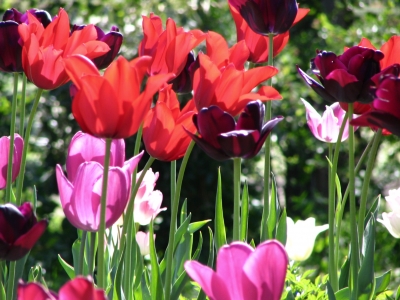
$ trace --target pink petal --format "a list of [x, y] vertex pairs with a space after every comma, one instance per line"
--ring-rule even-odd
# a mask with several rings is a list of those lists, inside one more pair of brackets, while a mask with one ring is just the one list
[[69, 281], [61, 287], [59, 294], [59, 300], [107, 300], [106, 296], [103, 290], [96, 289], [92, 281], [86, 278], [78, 277]]
[[45, 290], [43, 286], [41, 284], [33, 282], [27, 283], [22, 282], [22, 279], [18, 284], [17, 296], [17, 300], [55, 300], [56, 298], [52, 296], [52, 295], [49, 291]]
[[138, 165], [138, 164], [144, 153], [144, 150], [137, 155], [128, 160], [129, 161], [124, 162], [123, 166], [123, 170], [127, 171], [131, 176], [133, 172]]
[[316, 138], [321, 139], [321, 137], [318, 129], [321, 122], [321, 116], [308, 102], [303, 99], [301, 99], [301, 100], [305, 106], [306, 110], [306, 113], [307, 123], [312, 133]]

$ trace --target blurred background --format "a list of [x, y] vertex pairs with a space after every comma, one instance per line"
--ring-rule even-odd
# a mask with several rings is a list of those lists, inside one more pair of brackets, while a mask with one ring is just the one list
[[[300, 7], [311, 9], [309, 14], [290, 30], [290, 42], [275, 59], [274, 65], [281, 71], [273, 80], [273, 84], [285, 99], [273, 103], [273, 115], [282, 115], [286, 118], [273, 131], [272, 168], [277, 180], [280, 202], [286, 206], [288, 215], [295, 220], [315, 217], [318, 225], [327, 224], [327, 145], [314, 138], [306, 125], [305, 110], [300, 98], [306, 99], [320, 112], [324, 111], [326, 105], [319, 96], [306, 86], [296, 72], [296, 64], [306, 71], [317, 49], [342, 53], [344, 47], [358, 44], [362, 37], [368, 38], [378, 48], [393, 35], [400, 34], [400, 2], [396, 0], [305, 0], [300, 2]], [[32, 135], [27, 167], [24, 198], [32, 200], [33, 186], [37, 188], [38, 206], [38, 217], [50, 219], [49, 228], [32, 251], [27, 265], [28, 269], [38, 261], [46, 271], [45, 278], [50, 288], [56, 290], [67, 280], [67, 276], [58, 262], [57, 254], [72, 264], [71, 246], [77, 237], [76, 231], [64, 217], [59, 201], [55, 172], [55, 164], [65, 164], [67, 148], [71, 138], [79, 129], [71, 114], [71, 101], [67, 85], [43, 94], [36, 118]], [[91, 0], [0, 0], [0, 15], [8, 8], [16, 7], [20, 12], [32, 8], [46, 9], [53, 17], [61, 6], [69, 13], [71, 24], [84, 24], [93, 23], [108, 32], [112, 25], [117, 25], [125, 37], [120, 53], [130, 60], [137, 55], [137, 48], [142, 38], [141, 16], [153, 12], [165, 20], [170, 17], [187, 30], [196, 29], [216, 31], [224, 36], [231, 46], [236, 42], [236, 31], [226, 0]], [[232, 225], [232, 162], [215, 162], [195, 146], [190, 158], [181, 195], [181, 199], [187, 199], [188, 211], [192, 213], [192, 221], [213, 219], [217, 179], [217, 169], [221, 167], [225, 220], [229, 238]], [[369, 204], [378, 194], [387, 195], [387, 190], [400, 187], [400, 144], [397, 137], [385, 136], [381, 143], [370, 189]], [[262, 204], [263, 155], [259, 154], [255, 159], [243, 161], [243, 180], [249, 184], [251, 206], [250, 211], [249, 238], [258, 243]], [[388, 269], [396, 270], [392, 278], [399, 278], [400, 268], [400, 243], [390, 235], [382, 225], [377, 223], [376, 266], [377, 275]], [[12, 96], [12, 74], [0, 73], [0, 135], [9, 135], [10, 100]], [[302, 269], [315, 269], [313, 276], [327, 273], [327, 231], [318, 236], [314, 252], [310, 258], [301, 264]], [[161, 174], [156, 187], [164, 193], [163, 207], [170, 207], [169, 174], [169, 164], [156, 161], [151, 168]], [[156, 246], [161, 257], [168, 241], [169, 214], [169, 210], [161, 213], [157, 221]], [[360, 156], [373, 133], [368, 129], [359, 129], [356, 133], [356, 157]], [[339, 177], [343, 178], [342, 189], [346, 188], [347, 158], [344, 151], [339, 163]], [[349, 224], [346, 215], [342, 242], [343, 258], [347, 253]], [[126, 157], [132, 157], [135, 136], [127, 140]], [[27, 93], [28, 101], [33, 101], [35, 90], [34, 85], [28, 85]], [[357, 177], [357, 194], [359, 194], [363, 175], [363, 169]], [[203, 236], [207, 246], [208, 230], [204, 227]], [[385, 202], [382, 198], [380, 212], [386, 211]], [[143, 167], [147, 159], [143, 158], [139, 170]], [[205, 246], [203, 250], [205, 259], [208, 254]], [[399, 284], [393, 282], [391, 288]]]

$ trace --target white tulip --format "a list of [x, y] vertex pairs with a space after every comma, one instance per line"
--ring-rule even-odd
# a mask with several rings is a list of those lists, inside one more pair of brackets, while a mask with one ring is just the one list
[[377, 221], [383, 224], [388, 230], [392, 236], [396, 238], [400, 238], [400, 187], [399, 189], [389, 190], [389, 195], [385, 197], [386, 200], [389, 207], [392, 211], [388, 213], [385, 213], [387, 212], [382, 213], [382, 219], [377, 219]]

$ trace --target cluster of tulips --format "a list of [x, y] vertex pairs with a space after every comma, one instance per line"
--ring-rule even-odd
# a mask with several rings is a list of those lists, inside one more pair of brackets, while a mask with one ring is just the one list
[[[0, 25], [0, 71], [13, 73], [17, 83], [19, 72], [38, 88], [26, 128], [22, 114], [19, 130], [15, 129], [17, 106], [17, 90], [13, 97], [10, 136], [0, 138], [0, 189], [5, 189], [5, 204], [0, 206], [0, 269], [0, 295], [15, 299], [116, 299], [176, 299], [191, 277], [210, 299], [279, 299], [293, 296], [290, 290], [283, 291], [289, 259], [303, 260], [310, 256], [316, 234], [327, 229], [328, 225], [316, 228], [314, 218], [305, 238], [293, 228], [311, 223], [295, 223], [281, 211], [272, 195], [270, 177], [269, 134], [284, 117], [272, 117], [270, 101], [283, 98], [272, 85], [261, 85], [279, 72], [272, 64], [272, 58], [284, 49], [289, 40], [289, 28], [306, 16], [309, 10], [300, 8], [295, 0], [229, 0], [229, 6], [237, 31], [237, 43], [229, 47], [223, 36], [215, 32], [186, 31], [169, 18], [164, 29], [161, 18], [153, 14], [143, 17], [143, 38], [138, 48], [138, 57], [130, 60], [119, 54], [123, 36], [114, 25], [107, 34], [95, 25], [71, 25], [67, 12], [63, 8], [52, 18], [46, 11], [31, 9], [23, 13], [15, 9], [7, 10]], [[394, 36], [378, 50], [366, 39], [339, 55], [321, 50], [311, 62], [311, 70], [319, 81], [297, 68], [304, 81], [330, 104], [322, 116], [304, 99], [308, 124], [315, 138], [337, 146], [331, 161], [329, 181], [329, 291], [357, 299], [358, 295], [376, 292], [366, 289], [363, 272], [372, 265], [363, 247], [374, 228], [374, 217], [366, 213], [366, 191], [362, 196], [360, 209], [356, 217], [354, 186], [354, 128], [366, 126], [377, 132], [370, 152], [371, 172], [381, 133], [400, 135], [400, 56], [400, 37]], [[34, 203], [22, 202], [24, 175], [32, 124], [43, 90], [52, 90], [68, 83], [72, 102], [72, 114], [82, 130], [73, 136], [68, 149], [65, 174], [62, 165], [55, 166], [61, 206], [69, 222], [78, 229], [79, 261], [72, 266], [61, 262], [72, 279], [61, 288], [58, 295], [37, 282], [19, 282], [27, 255], [47, 227], [47, 220], [36, 221]], [[215, 160], [234, 160], [234, 206], [233, 243], [227, 244], [221, 204], [217, 197], [216, 211], [215, 248], [218, 252], [215, 272], [211, 254], [208, 267], [196, 262], [199, 253], [192, 254], [193, 234], [209, 221], [191, 223], [183, 204], [181, 210], [181, 224], [177, 224], [181, 185], [186, 164], [194, 143]], [[240, 161], [257, 156], [265, 144], [264, 203], [259, 246], [247, 243], [248, 199], [241, 198]], [[335, 180], [340, 142], [349, 139], [349, 192], [351, 227], [351, 257], [347, 266], [350, 270], [346, 284], [338, 282], [338, 247], [345, 200], [335, 196]], [[169, 245], [160, 264], [155, 252], [153, 220], [162, 210], [163, 194], [154, 189], [159, 175], [149, 168], [155, 159], [171, 163], [171, 207]], [[397, 214], [391, 213], [380, 220], [392, 232], [398, 232]], [[135, 154], [125, 161], [125, 139], [136, 134]], [[143, 154], [140, 150], [141, 140], [150, 158], [141, 173], [136, 169]], [[142, 256], [150, 254], [151, 268], [146, 268]], [[176, 179], [176, 160], [183, 158], [179, 174]], [[179, 101], [182, 94], [193, 95], [185, 104]], [[194, 49], [205, 42], [205, 51], [196, 54]], [[139, 225], [149, 226], [148, 232], [138, 231]], [[370, 177], [365, 176], [364, 186], [368, 186]], [[20, 114], [25, 104], [21, 101]]]

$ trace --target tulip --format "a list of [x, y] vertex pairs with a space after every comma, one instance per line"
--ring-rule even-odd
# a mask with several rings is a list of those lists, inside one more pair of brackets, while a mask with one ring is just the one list
[[296, 0], [229, 0], [229, 4], [238, 11], [251, 29], [256, 33], [264, 35], [272, 34], [276, 35], [288, 31], [293, 24], [297, 15], [298, 7]]
[[51, 23], [52, 19], [50, 15], [47, 11], [43, 10], [35, 9], [29, 9], [27, 12], [23, 13], [19, 12], [17, 9], [13, 8], [8, 10], [4, 13], [3, 17], [3, 21], [9, 21], [11, 20], [16, 22], [19, 24], [26, 23], [24, 24], [29, 24], [29, 21], [28, 14], [33, 14], [36, 18], [45, 28]]
[[29, 24], [20, 24], [18, 30], [23, 43], [22, 60], [22, 64], [27, 78], [40, 88], [49, 90], [54, 89], [64, 84], [70, 80], [65, 70], [63, 60], [68, 57], [74, 54], [82, 54], [92, 59], [107, 53], [110, 49], [106, 44], [97, 40], [97, 32], [93, 25], [89, 25], [82, 30], [73, 32], [70, 37], [70, 28], [68, 14], [61, 8], [58, 14], [49, 25], [45, 28], [32, 14], [28, 13]]
[[[150, 235], [147, 231], [147, 233], [140, 231], [139, 230], [136, 234], [136, 241], [139, 247], [141, 255], [144, 256], [150, 254]], [[153, 239], [155, 239], [155, 235], [153, 235]]]
[[44, 232], [48, 224], [48, 220], [42, 220], [38, 222], [34, 214], [31, 203], [25, 201], [21, 206], [17, 207], [9, 203], [4, 205], [0, 205], [0, 260], [4, 260], [15, 261], [20, 259], [28, 253]]
[[[109, 66], [114, 59], [117, 55], [119, 51], [123, 41], [123, 35], [119, 32], [119, 28], [116, 26], [112, 26], [111, 31], [106, 34], [99, 27], [95, 25], [95, 27], [97, 34], [97, 39], [95, 40], [101, 41], [108, 45], [110, 49], [107, 53], [93, 59], [92, 60], [98, 69], [103, 69]], [[87, 26], [85, 25], [80, 26], [74, 25], [72, 29], [72, 33], [77, 30], [81, 30]]]
[[190, 52], [187, 57], [186, 63], [183, 69], [178, 76], [171, 81], [169, 82], [172, 84], [172, 88], [176, 93], [180, 93], [182, 94], [187, 93], [191, 93], [191, 92], [193, 88], [193, 76], [196, 66], [196, 61], [192, 52]]
[[380, 72], [380, 66], [379, 62], [384, 57], [382, 52], [358, 46], [354, 46], [346, 50], [343, 54], [338, 56], [331, 52], [321, 51], [317, 51], [318, 55], [312, 61], [312, 70], [322, 84], [320, 84], [299, 68], [297, 70], [309, 86], [327, 101], [331, 103], [338, 102], [355, 103], [353, 102], [370, 103], [373, 99], [370, 90], [370, 85], [372, 84], [371, 77]]
[[224, 160], [235, 157], [250, 158], [254, 157], [260, 150], [265, 140], [276, 124], [284, 118], [280, 116], [263, 123], [264, 119], [265, 109], [261, 101], [257, 100], [249, 103], [239, 117], [237, 124], [233, 117], [216, 106], [202, 109], [199, 113], [193, 116], [193, 121], [200, 135], [198, 136], [194, 135], [188, 131], [187, 132], [200, 148], [208, 154], [212, 158], [218, 160]]
[[162, 22], [160, 17], [151, 13], [149, 17], [143, 15], [143, 33], [144, 37], [139, 46], [139, 56], [148, 56], [152, 57], [151, 65], [148, 68], [148, 74], [151, 76], [158, 74], [174, 73], [178, 76], [184, 69], [187, 61], [188, 55], [193, 49], [205, 39], [206, 35], [199, 30], [193, 30], [186, 32], [181, 28], [177, 28], [175, 23], [172, 19], [168, 19], [166, 23], [166, 29], [163, 31]]
[[94, 64], [87, 58], [81, 55], [77, 55], [65, 59], [66, 70], [75, 86], [72, 107], [73, 115], [83, 131], [97, 137], [118, 139], [129, 137], [136, 133], [150, 107], [153, 95], [169, 80], [173, 77], [173, 74], [164, 74], [150, 77], [143, 92], [141, 93], [141, 85], [147, 69], [151, 62], [151, 58], [147, 57], [141, 57], [129, 62], [124, 57], [120, 56], [110, 64], [102, 76]]
[[242, 242], [234, 242], [229, 245], [221, 247], [218, 253], [215, 272], [210, 268], [195, 261], [186, 261], [184, 265], [186, 272], [192, 279], [198, 283], [209, 298], [215, 300], [260, 300], [264, 299], [273, 300], [280, 300], [283, 291], [288, 261], [287, 255], [283, 246], [277, 240], [270, 240], [260, 244], [255, 250], [247, 244]]
[[[244, 40], [249, 50], [248, 61], [255, 63], [263, 63], [268, 61], [269, 49], [269, 38], [264, 35], [254, 32], [249, 26], [237, 10], [229, 3], [230, 10], [233, 18], [235, 22], [237, 34], [237, 42]], [[273, 36], [273, 55], [274, 57], [281, 52], [289, 41], [289, 31]], [[310, 9], [299, 8], [297, 12], [296, 18], [293, 23], [294, 25], [306, 16]]]
[[[322, 117], [308, 102], [303, 99], [301, 99], [305, 106], [306, 110], [307, 123], [313, 135], [318, 139], [324, 142], [331, 143], [336, 143], [338, 138], [339, 132], [344, 119], [346, 112], [340, 107], [339, 103], [335, 103], [330, 106], [326, 106], [326, 109]], [[343, 132], [341, 141], [345, 141], [348, 137], [349, 129], [348, 121], [347, 121]]]
[[79, 276], [69, 281], [60, 288], [58, 296], [55, 292], [49, 290], [39, 283], [33, 282], [25, 283], [21, 280], [18, 285], [17, 296], [17, 300], [33, 300], [31, 299], [40, 300], [91, 300], [107, 300], [104, 290], [95, 288], [92, 279]]
[[178, 100], [176, 95], [172, 89], [172, 85], [169, 86], [160, 91], [158, 100], [155, 106], [150, 110], [145, 119], [143, 129], [143, 139], [146, 150], [151, 156], [163, 161], [171, 161], [176, 160], [184, 156], [190, 142], [191, 138], [185, 133], [184, 128], [194, 134], [196, 129], [192, 121], [192, 117], [195, 113], [195, 108], [193, 100], [189, 101], [181, 111]]
[[[7, 182], [7, 170], [9, 153], [10, 143], [10, 137], [3, 136], [0, 139], [0, 189], [5, 189]], [[21, 161], [23, 146], [24, 142], [21, 136], [15, 133], [14, 140], [14, 145], [13, 149], [14, 153], [13, 155], [12, 170], [12, 182], [14, 182], [18, 175], [20, 170]]]
[[226, 67], [221, 69], [206, 55], [200, 53], [198, 57], [200, 66], [194, 73], [193, 86], [193, 99], [199, 112], [203, 108], [213, 105], [217, 105], [223, 110], [234, 116], [240, 113], [249, 101], [257, 100], [265, 101], [275, 99], [282, 99], [281, 95], [272, 87], [266, 86], [259, 89], [257, 93], [251, 91], [261, 83], [275, 75], [279, 71], [275, 68], [270, 66], [258, 67], [247, 71], [243, 70], [238, 70], [234, 63], [229, 63]]
[[387, 229], [392, 236], [396, 238], [400, 238], [400, 187], [399, 189], [389, 190], [389, 195], [385, 197], [385, 201], [386, 200], [391, 212], [388, 213], [384, 212], [382, 214], [382, 219], [377, 219], [377, 221], [383, 224]]
[[330, 225], [326, 224], [321, 226], [315, 226], [315, 218], [311, 217], [305, 220], [298, 220], [295, 224], [290, 217], [287, 217], [287, 240], [285, 248], [290, 259], [296, 261], [303, 261], [307, 259], [311, 254], [313, 250], [314, 246], [315, 240], [318, 234], [328, 229]]
[[[151, 220], [155, 218], [160, 212], [166, 210], [166, 208], [160, 208], [163, 198], [163, 194], [158, 190], [153, 191], [157, 180], [159, 176], [159, 173], [154, 173], [151, 168], [146, 172], [146, 173], [141, 183], [135, 198], [134, 207], [134, 219], [135, 223], [142, 225], [146, 225], [150, 224]], [[140, 178], [141, 172], [137, 173], [137, 178]]]

